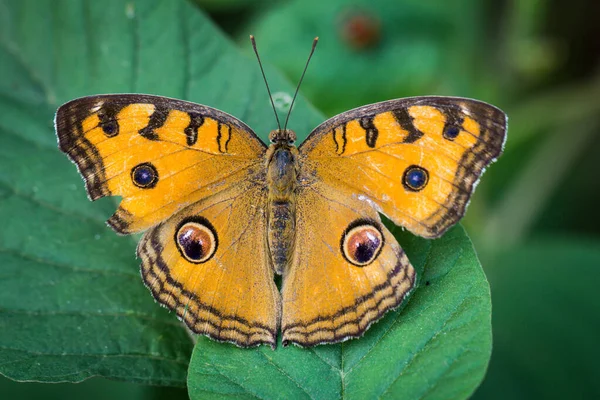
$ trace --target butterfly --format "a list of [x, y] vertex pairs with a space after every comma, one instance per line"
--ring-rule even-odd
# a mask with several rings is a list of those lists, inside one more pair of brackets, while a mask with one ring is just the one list
[[[295, 146], [296, 133], [285, 128], [272, 130], [268, 147], [245, 123], [226, 113], [200, 104], [158, 96], [133, 94], [114, 94], [79, 98], [60, 106], [54, 119], [60, 149], [78, 166], [91, 201], [107, 196], [122, 196], [122, 202], [106, 223], [120, 235], [145, 231], [137, 247], [143, 280], [157, 301], [175, 312], [193, 332], [243, 347], [265, 344], [274, 348], [280, 331], [283, 345], [291, 343], [305, 347], [359, 337], [388, 311], [399, 306], [415, 287], [417, 275], [403, 249], [381, 220], [380, 213], [416, 235], [436, 239], [461, 219], [482, 171], [501, 154], [506, 135], [507, 116], [495, 106], [464, 98], [430, 96], [399, 99], [364, 106], [340, 114], [317, 126], [300, 146]], [[281, 288], [276, 287], [274, 275], [281, 275]]]

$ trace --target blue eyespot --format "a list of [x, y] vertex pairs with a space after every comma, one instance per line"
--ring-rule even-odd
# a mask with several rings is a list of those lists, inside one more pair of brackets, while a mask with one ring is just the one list
[[158, 174], [156, 168], [150, 163], [144, 163], [138, 165], [132, 169], [131, 175], [133, 183], [137, 186], [144, 189], [151, 188], [155, 186], [158, 180]]
[[404, 173], [403, 182], [404, 186], [409, 190], [414, 191], [418, 191], [422, 189], [427, 185], [429, 176], [427, 171], [424, 168], [414, 165], [407, 168]]
[[459, 134], [460, 132], [460, 128], [456, 126], [448, 126], [445, 130], [443, 134], [443, 136], [447, 139], [452, 140], [456, 138]]
[[116, 136], [118, 133], [118, 127], [119, 129], [118, 123], [114, 120], [110, 120], [105, 122], [100, 124], [100, 125], [104, 132], [106, 136], [111, 137]]

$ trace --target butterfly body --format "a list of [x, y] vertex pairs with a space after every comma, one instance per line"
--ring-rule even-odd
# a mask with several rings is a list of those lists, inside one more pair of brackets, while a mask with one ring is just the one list
[[[274, 346], [280, 331], [283, 344], [293, 343], [304, 346], [338, 342], [362, 335], [371, 324], [402, 303], [417, 284], [416, 272], [396, 239], [381, 222], [380, 213], [419, 236], [437, 238], [461, 218], [481, 173], [501, 153], [506, 134], [506, 114], [485, 103], [469, 99], [431, 96], [393, 100], [353, 109], [323, 122], [297, 148], [293, 131], [273, 130], [267, 147], [246, 124], [219, 110], [189, 102], [150, 95], [121, 94], [93, 96], [74, 100], [60, 107], [55, 122], [60, 148], [78, 165], [91, 200], [115, 194], [124, 198], [108, 223], [116, 232], [124, 234], [146, 231], [138, 245], [143, 280], [158, 302], [175, 311], [193, 332], [245, 347], [266, 344]], [[283, 275], [280, 289], [274, 283], [275, 274]]]
[[274, 269], [277, 274], [281, 275], [290, 259], [293, 251], [295, 236], [296, 204], [296, 195], [299, 169], [298, 160], [298, 152], [294, 144], [297, 135], [292, 131], [277, 131], [271, 132], [270, 137], [272, 143], [267, 151], [267, 169], [268, 203], [268, 232], [267, 232], [269, 251]]

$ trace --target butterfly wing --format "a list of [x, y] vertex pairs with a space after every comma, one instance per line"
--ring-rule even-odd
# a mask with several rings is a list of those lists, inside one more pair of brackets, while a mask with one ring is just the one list
[[370, 203], [397, 224], [418, 235], [429, 238], [439, 237], [462, 217], [477, 182], [486, 167], [501, 154], [506, 135], [506, 115], [494, 106], [470, 99], [446, 97], [415, 97], [384, 102], [358, 108], [339, 115], [325, 122], [314, 130], [299, 148], [308, 179], [319, 179], [334, 187], [343, 186]]
[[111, 195], [123, 198], [116, 212], [107, 222], [118, 233], [125, 234], [142, 231], [160, 222], [184, 207], [224, 189], [229, 185], [246, 178], [253, 167], [260, 164], [266, 148], [250, 128], [235, 118], [218, 110], [192, 103], [158, 96], [138, 95], [103, 95], [80, 98], [65, 104], [58, 109], [55, 122], [60, 148], [77, 166], [86, 183], [87, 193], [92, 200]]
[[297, 197], [296, 242], [294, 256], [288, 269], [284, 272], [282, 292], [283, 303], [282, 324], [283, 344], [294, 343], [304, 346], [343, 341], [349, 338], [361, 336], [370, 324], [382, 317], [387, 311], [398, 306], [415, 285], [416, 273], [405, 254], [393, 236], [382, 223], [376, 210], [367, 203], [359, 200], [344, 188], [339, 189], [323, 182], [315, 182], [300, 189]]
[[[284, 341], [306, 346], [340, 341], [361, 335], [371, 323], [382, 317], [385, 312], [399, 305], [415, 285], [415, 271], [395, 239], [381, 224], [378, 212], [385, 214], [394, 222], [421, 236], [432, 238], [439, 236], [462, 217], [475, 185], [483, 171], [501, 152], [505, 138], [506, 115], [498, 109], [485, 103], [461, 98], [419, 97], [390, 101], [362, 107], [336, 116], [316, 128], [299, 148], [301, 165], [297, 212], [296, 246], [293, 261], [284, 275], [282, 329]], [[377, 243], [377, 229], [382, 237], [380, 252], [370, 252], [370, 244]], [[372, 260], [365, 265], [355, 261], [370, 256]]]
[[138, 254], [142, 261], [142, 277], [157, 300], [177, 313], [193, 331], [243, 346], [265, 343], [274, 345], [279, 318], [280, 296], [273, 281], [273, 273], [267, 258], [265, 218], [266, 189], [264, 175], [264, 155], [266, 147], [248, 127], [230, 115], [208, 107], [163, 97], [140, 95], [102, 95], [74, 100], [60, 107], [56, 116], [56, 127], [60, 148], [77, 166], [85, 181], [91, 200], [110, 195], [123, 197], [118, 209], [107, 223], [119, 233], [126, 234], [149, 229], [138, 245]]
[[232, 342], [243, 347], [265, 344], [275, 347], [280, 309], [280, 295], [273, 279], [274, 272], [269, 262], [265, 242], [266, 223], [265, 212], [266, 192], [251, 181], [244, 181], [229, 189], [186, 208], [147, 232], [138, 244], [138, 255], [142, 260], [142, 271], [143, 279], [158, 301], [176, 312], [194, 332], [206, 335], [216, 340]]

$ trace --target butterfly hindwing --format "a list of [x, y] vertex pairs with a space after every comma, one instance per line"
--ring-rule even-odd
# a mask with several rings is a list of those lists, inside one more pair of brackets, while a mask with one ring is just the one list
[[[275, 284], [264, 241], [266, 219], [264, 215], [266, 197], [264, 189], [246, 181], [186, 208], [147, 232], [138, 245], [138, 254], [142, 261], [142, 275], [146, 284], [158, 301], [174, 311], [194, 332], [207, 335], [213, 339], [232, 342], [245, 347], [263, 343], [275, 346], [279, 318], [280, 296]], [[202, 249], [193, 241], [194, 237], [201, 238]]]
[[60, 147], [77, 165], [85, 181], [89, 196], [92, 200], [111, 195], [117, 195], [123, 198], [118, 210], [108, 221], [111, 227], [120, 233], [130, 233], [142, 231], [169, 217], [180, 209], [241, 180], [247, 179], [248, 171], [262, 160], [266, 147], [246, 125], [233, 117], [218, 110], [192, 103], [158, 96], [138, 95], [101, 95], [76, 99], [60, 107], [55, 120]]
[[152, 228], [144, 235], [138, 246], [138, 255], [142, 261], [142, 275], [145, 283], [159, 302], [171, 309], [196, 333], [204, 334], [216, 340], [232, 342], [243, 347], [265, 344], [275, 346], [281, 305], [279, 293], [273, 279], [274, 272], [269, 262], [264, 238], [266, 231], [265, 207], [266, 191], [248, 180], [216, 195], [183, 209], [167, 220]]
[[358, 196], [372, 204], [396, 223], [423, 237], [437, 238], [461, 218], [476, 184], [484, 169], [499, 156], [503, 148], [506, 130], [506, 116], [502, 111], [488, 104], [470, 99], [446, 97], [415, 97], [384, 102], [358, 108], [336, 116], [316, 128], [299, 148], [305, 168], [333, 187], [346, 187]]
[[283, 343], [294, 343], [303, 346], [311, 346], [321, 343], [332, 343], [361, 336], [371, 323], [379, 319], [389, 310], [397, 307], [415, 286], [416, 274], [406, 255], [393, 236], [382, 223], [376, 210], [368, 204], [342, 188], [335, 188], [320, 182], [313, 182], [298, 191], [295, 254], [283, 277], [282, 299], [283, 303], [282, 327]]

